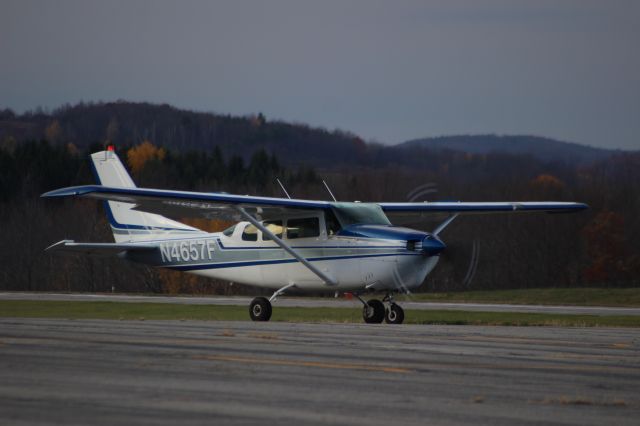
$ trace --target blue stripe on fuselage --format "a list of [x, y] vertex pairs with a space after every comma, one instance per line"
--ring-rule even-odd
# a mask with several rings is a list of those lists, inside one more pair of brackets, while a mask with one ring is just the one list
[[[188, 271], [212, 269], [266, 265], [289, 263], [293, 263], [300, 262], [296, 259], [289, 259], [270, 260], [260, 261], [230, 262], [213, 263], [196, 265], [161, 265], [164, 267], [180, 271]], [[336, 256], [309, 258], [306, 259], [311, 262], [333, 260], [342, 260], [362, 258], [384, 257], [393, 256], [422, 256], [422, 253], [393, 253], [389, 254], [354, 255], [342, 256]]]
[[[319, 246], [292, 246], [293, 249], [310, 249], [314, 248], [323, 249], [364, 249], [362, 248], [371, 249], [404, 249], [405, 245], [387, 246], [325, 246], [321, 245]], [[283, 249], [278, 245], [266, 247], [250, 247], [252, 246], [244, 247], [238, 247], [240, 246], [232, 247], [226, 246], [222, 243], [221, 239], [216, 239], [217, 242], [221, 249], [222, 250], [254, 250], [258, 249], [262, 250], [267, 249]]]

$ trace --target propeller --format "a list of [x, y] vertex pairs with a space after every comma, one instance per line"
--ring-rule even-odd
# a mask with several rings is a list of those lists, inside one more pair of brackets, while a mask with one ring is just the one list
[[[460, 284], [466, 289], [470, 288], [472, 282], [478, 268], [480, 249], [479, 241], [475, 239], [471, 241], [471, 247], [467, 242], [463, 243], [445, 244], [440, 237], [440, 233], [444, 231], [454, 220], [458, 215], [457, 213], [448, 217], [433, 230], [432, 234], [432, 238], [427, 237], [422, 242], [422, 249], [429, 254], [440, 254], [439, 256], [430, 258], [435, 260], [429, 270], [433, 269], [440, 259], [444, 262], [453, 263], [454, 259], [459, 262], [461, 253], [468, 253], [469, 259], [466, 263], [466, 271]], [[428, 182], [414, 188], [405, 195], [409, 202], [414, 202], [427, 201], [425, 197], [438, 192], [437, 184], [433, 182]], [[402, 284], [401, 280], [397, 280]]]

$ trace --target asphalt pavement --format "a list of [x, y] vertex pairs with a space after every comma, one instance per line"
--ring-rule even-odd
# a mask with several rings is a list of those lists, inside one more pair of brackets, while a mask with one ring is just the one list
[[0, 425], [51, 424], [78, 425], [148, 424], [159, 425], [223, 424], [244, 425], [252, 424], [439, 425], [477, 424], [496, 425], [560, 424], [565, 425], [637, 425], [640, 413], [640, 329], [615, 328], [508, 327], [278, 323], [179, 321], [145, 321], [26, 319], [2, 318], [0, 322]]

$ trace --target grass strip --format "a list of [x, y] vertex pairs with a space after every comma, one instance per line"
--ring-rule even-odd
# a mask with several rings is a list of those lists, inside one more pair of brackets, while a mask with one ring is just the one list
[[[107, 302], [63, 301], [35, 301], [14, 300], [0, 302], [0, 317], [128, 320], [162, 320], [245, 321], [249, 319], [248, 307], [234, 306]], [[412, 324], [486, 325], [525, 326], [627, 327], [640, 327], [640, 316], [627, 316], [613, 315], [609, 316], [533, 313], [493, 312], [477, 312], [446, 310], [406, 310], [405, 315], [405, 323]], [[311, 308], [275, 307], [271, 321], [292, 322], [325, 322], [362, 323], [361, 309], [337, 308]]]
[[439, 302], [486, 303], [511, 304], [554, 305], [595, 306], [630, 307], [640, 307], [640, 288], [539, 288], [537, 289], [496, 290], [438, 293], [419, 293], [411, 295], [411, 299], [416, 301]]

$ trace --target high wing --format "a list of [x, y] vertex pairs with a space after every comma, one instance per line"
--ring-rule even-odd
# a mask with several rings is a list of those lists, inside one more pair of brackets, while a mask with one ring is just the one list
[[588, 208], [587, 204], [572, 202], [438, 202], [398, 203], [391, 202], [387, 203], [378, 203], [383, 210], [387, 213], [488, 213], [511, 212], [540, 212], [565, 213], [583, 210]]
[[414, 226], [424, 221], [448, 216], [451, 220], [459, 215], [480, 214], [545, 212], [550, 213], [568, 213], [580, 211], [588, 208], [587, 204], [572, 202], [422, 202], [400, 203], [389, 202], [391, 203], [378, 203], [384, 212], [390, 217], [395, 224], [410, 225]]
[[[174, 218], [196, 216], [212, 219], [217, 218], [240, 220], [244, 217], [238, 211], [239, 207], [258, 217], [268, 216], [287, 210], [306, 210], [329, 209], [334, 203], [327, 201], [292, 199], [218, 193], [210, 193], [139, 188], [126, 188], [95, 185], [86, 185], [55, 190], [45, 193], [42, 197], [56, 197], [77, 196], [135, 204], [134, 210], [152, 213]], [[386, 202], [378, 204], [386, 214], [412, 217], [436, 214], [470, 214], [493, 213], [535, 212], [563, 213], [574, 212], [588, 208], [587, 204], [571, 202], [425, 202], [413, 203]]]
[[183, 217], [201, 217], [213, 219], [243, 220], [243, 216], [237, 211], [239, 207], [258, 217], [267, 216], [279, 213], [285, 210], [313, 210], [330, 208], [331, 203], [326, 201], [318, 201], [228, 194], [224, 193], [209, 193], [139, 188], [130, 188], [112, 187], [97, 185], [87, 185], [85, 186], [70, 187], [47, 192], [41, 196], [46, 197], [80, 196], [97, 199], [123, 202], [135, 205], [134, 210], [162, 215], [168, 217], [178, 218]]

